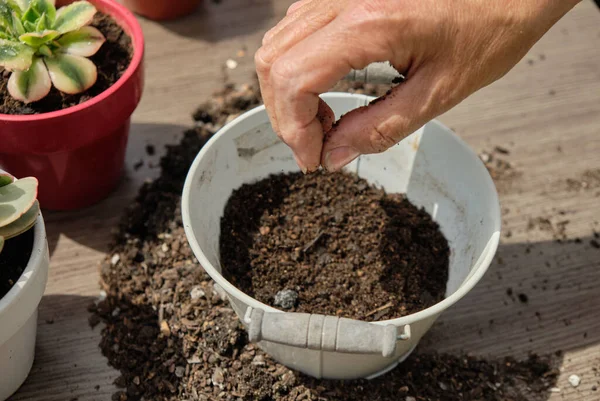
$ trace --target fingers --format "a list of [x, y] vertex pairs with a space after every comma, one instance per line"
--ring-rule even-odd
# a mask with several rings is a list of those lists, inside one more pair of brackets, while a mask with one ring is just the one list
[[322, 135], [299, 135], [293, 139], [294, 142], [288, 144], [292, 149], [296, 149], [294, 156], [298, 165], [304, 174], [315, 171], [319, 168], [321, 161], [315, 157], [320, 153], [323, 146], [323, 134], [331, 129], [335, 120], [335, 115], [327, 103], [323, 99], [319, 99], [316, 119], [318, 122], [318, 126], [313, 120], [310, 124], [315, 126], [310, 128], [316, 132], [320, 132]]
[[[282, 137], [288, 146], [293, 150], [296, 162], [304, 173], [313, 172], [319, 168], [320, 164], [320, 154], [323, 144], [324, 129], [319, 120], [314, 116], [305, 127], [299, 127], [295, 135], [286, 135]], [[325, 103], [318, 98], [314, 102], [317, 106], [315, 110], [307, 109], [307, 113], [317, 115], [320, 102]]]
[[321, 99], [319, 99], [319, 104], [316, 118], [317, 117], [322, 127], [324, 132], [328, 132], [332, 128], [335, 121], [335, 115], [333, 111], [327, 103]]
[[288, 16], [292, 14], [296, 11], [301, 8], [308, 3], [312, 2], [314, 0], [301, 0], [293, 3], [288, 9], [286, 13]]
[[432, 118], [435, 111], [431, 101], [431, 92], [425, 78], [426, 73], [419, 71], [406, 82], [394, 88], [389, 95], [373, 104], [352, 111], [344, 116], [335, 127], [328, 134], [323, 146], [321, 162], [326, 171], [337, 171], [362, 154], [380, 153], [394, 145], [419, 128]]
[[[271, 87], [268, 77], [270, 73], [270, 69], [273, 59], [277, 56], [278, 52], [284, 51], [295, 43], [291, 35], [287, 35], [286, 44], [278, 44], [275, 48], [262, 46], [255, 55], [255, 63], [262, 97], [274, 131], [278, 132], [276, 116], [272, 113], [273, 95]], [[314, 0], [303, 0], [295, 3], [295, 8], [291, 11], [298, 11], [294, 17], [286, 17], [276, 26], [265, 34], [263, 40], [263, 44], [271, 43], [272, 37], [283, 30], [289, 25], [300, 18], [305, 18], [305, 14], [311, 9], [308, 7]], [[306, 36], [312, 32], [305, 32]], [[296, 40], [302, 40], [301, 36]], [[287, 12], [291, 14], [290, 10]], [[299, 12], [301, 10], [304, 12]]]
[[322, 7], [317, 10], [313, 10], [306, 6], [306, 11], [300, 11], [296, 14], [298, 17], [291, 20], [286, 24], [284, 28], [273, 34], [263, 44], [260, 50], [261, 57], [266, 63], [271, 64], [276, 58], [284, 53], [296, 44], [328, 24], [336, 17], [338, 11], [334, 6]]
[[305, 135], [300, 133], [292, 137], [287, 137], [287, 144], [294, 150], [295, 160], [304, 173], [316, 171], [320, 165], [320, 155], [323, 144], [323, 139], [324, 133], [330, 130], [335, 120], [334, 111], [319, 97], [316, 117], [311, 120], [308, 127], [306, 127], [306, 132], [314, 132], [314, 135]]
[[[305, 0], [293, 4], [288, 11], [286, 16], [273, 28], [266, 32], [262, 40], [263, 45], [270, 43], [277, 34], [281, 32], [294, 22], [304, 19], [309, 19], [313, 18], [319, 14], [317, 10], [319, 5], [315, 0]], [[299, 4], [295, 8], [291, 9], [295, 4]]]
[[[297, 143], [296, 138], [284, 137], [280, 134], [278, 116], [274, 113], [275, 95], [271, 82], [271, 70], [273, 62], [303, 39], [329, 24], [337, 16], [337, 7], [341, 5], [341, 1], [332, 4], [328, 3], [317, 8], [313, 6], [314, 0], [305, 0], [298, 6], [292, 16], [288, 17], [266, 35], [264, 40], [264, 44], [255, 55], [255, 62], [262, 95], [273, 129], [289, 146], [291, 141]], [[322, 144], [322, 129], [321, 127], [320, 142], [316, 150], [317, 139], [313, 138], [298, 142], [298, 148], [309, 146], [308, 151], [296, 156], [302, 171], [312, 171], [320, 166], [320, 151]], [[312, 118], [316, 116], [319, 106], [318, 98], [314, 97], [313, 102]], [[319, 156], [307, 157], [307, 153], [319, 154]], [[332, 113], [325, 112], [324, 117]], [[324, 110], [325, 105], [320, 107]]]
[[323, 125], [318, 117], [319, 105], [319, 94], [327, 91], [353, 68], [362, 68], [372, 62], [385, 60], [388, 55], [387, 42], [380, 44], [370, 41], [358, 32], [354, 32], [345, 24], [337, 24], [337, 19], [293, 46], [289, 50], [274, 61], [268, 76], [272, 112], [277, 122], [278, 134], [292, 149], [303, 171], [314, 171], [320, 166], [323, 143]]

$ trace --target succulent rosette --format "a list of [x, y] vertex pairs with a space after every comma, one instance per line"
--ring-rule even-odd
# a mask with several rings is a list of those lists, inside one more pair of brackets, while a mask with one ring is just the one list
[[40, 211], [39, 202], [37, 201], [38, 181], [35, 177], [29, 177], [17, 180], [12, 176], [1, 170], [0, 171], [0, 253], [3, 248], [5, 240], [12, 238], [21, 234], [28, 230], [34, 225]]
[[95, 55], [105, 41], [103, 34], [97, 29], [89, 25], [97, 11], [93, 5], [85, 1], [77, 1], [56, 10], [54, 0], [0, 0], [0, 67], [12, 72], [7, 87], [11, 97], [26, 103], [34, 102], [43, 98], [50, 92], [52, 85], [61, 92], [69, 94], [77, 94], [89, 89], [97, 80], [97, 69], [93, 62], [87, 58]]

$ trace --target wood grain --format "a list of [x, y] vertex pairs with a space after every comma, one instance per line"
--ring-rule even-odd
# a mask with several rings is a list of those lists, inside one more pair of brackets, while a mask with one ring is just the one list
[[[488, 150], [500, 144], [512, 152], [506, 158], [523, 174], [501, 193], [505, 234], [496, 261], [482, 282], [472, 292], [446, 313], [423, 342], [423, 348], [454, 352], [460, 350], [480, 355], [524, 355], [530, 351], [545, 353], [563, 350], [559, 393], [547, 395], [552, 400], [599, 400], [600, 392], [590, 390], [600, 379], [591, 369], [600, 367], [600, 251], [589, 245], [594, 230], [600, 231], [600, 187], [574, 192], [566, 184], [566, 178], [580, 178], [584, 171], [600, 166], [600, 13], [592, 2], [585, 1], [558, 23], [504, 79], [485, 88], [440, 118], [478, 150]], [[226, 73], [233, 82], [247, 82], [254, 77], [252, 57], [264, 32], [284, 15], [290, 1], [226, 0], [221, 5], [206, 1], [197, 13], [180, 21], [161, 24], [141, 19], [147, 42], [147, 83], [142, 103], [135, 113], [127, 157], [127, 173], [117, 191], [110, 198], [86, 210], [68, 213], [44, 212], [52, 255], [50, 278], [40, 309], [37, 355], [32, 374], [12, 400], [109, 400], [114, 388], [112, 382], [119, 373], [110, 368], [99, 350], [99, 328], [89, 329], [87, 307], [99, 294], [97, 266], [105, 255], [111, 235], [121, 213], [144, 180], [158, 175], [157, 162], [164, 144], [176, 142], [183, 129], [191, 123], [190, 115], [196, 106], [220, 86]], [[566, 229], [570, 238], [580, 237], [584, 244], [556, 244], [548, 231], [527, 228], [529, 218], [551, 217], [552, 221], [569, 220]], [[529, 296], [527, 304], [511, 300], [506, 289]], [[583, 377], [579, 388], [572, 388], [566, 380], [571, 373]], [[240, 63], [235, 70], [224, 70], [225, 60], [232, 58]], [[152, 157], [145, 153], [146, 144], [154, 144], [158, 152]], [[137, 171], [132, 167], [142, 159], [145, 165]], [[236, 56], [244, 48], [246, 57]]]

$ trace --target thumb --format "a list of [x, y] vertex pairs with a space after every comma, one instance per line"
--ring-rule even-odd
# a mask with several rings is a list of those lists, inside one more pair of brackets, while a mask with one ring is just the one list
[[369, 105], [354, 110], [344, 115], [334, 127], [326, 134], [321, 157], [321, 164], [328, 171], [337, 171], [355, 159], [362, 154], [380, 153], [391, 147], [422, 126], [433, 116], [430, 111], [429, 90], [422, 84], [428, 80], [421, 80], [419, 74], [415, 74], [412, 78], [390, 90], [386, 95], [375, 100]]

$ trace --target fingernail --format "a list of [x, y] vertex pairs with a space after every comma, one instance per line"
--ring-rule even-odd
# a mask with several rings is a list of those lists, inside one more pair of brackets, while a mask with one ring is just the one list
[[336, 148], [327, 153], [324, 160], [325, 164], [323, 167], [328, 171], [332, 172], [336, 171], [340, 169], [358, 157], [361, 154], [357, 150], [351, 147], [346, 146], [342, 147]]
[[295, 154], [294, 157], [294, 158], [296, 162], [300, 169], [301, 169], [302, 173], [306, 175], [308, 173], [308, 169], [300, 160]]

